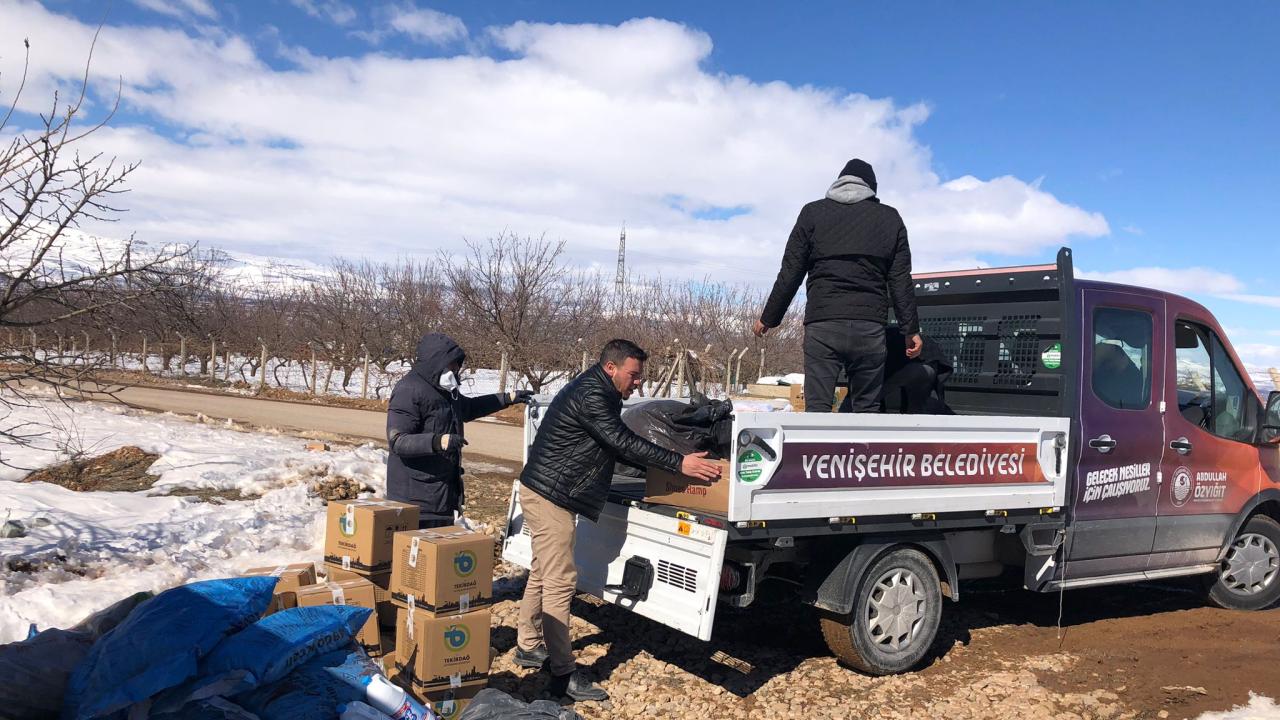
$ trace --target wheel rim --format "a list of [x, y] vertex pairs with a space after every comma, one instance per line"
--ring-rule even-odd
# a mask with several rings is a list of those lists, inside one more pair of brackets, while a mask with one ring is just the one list
[[1275, 544], [1268, 537], [1254, 533], [1247, 533], [1240, 536], [1231, 547], [1224, 559], [1220, 574], [1221, 580], [1225, 587], [1235, 593], [1242, 595], [1255, 595], [1269, 588], [1280, 570], [1280, 552]]
[[902, 651], [911, 646], [919, 636], [925, 620], [927, 596], [922, 581], [910, 570], [898, 568], [885, 573], [874, 585], [867, 602], [866, 624], [870, 639], [886, 651]]

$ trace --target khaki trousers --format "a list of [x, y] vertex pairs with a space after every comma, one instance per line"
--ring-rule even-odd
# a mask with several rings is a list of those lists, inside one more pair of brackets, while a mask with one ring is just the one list
[[518, 628], [518, 647], [528, 653], [545, 642], [549, 655], [549, 669], [553, 675], [565, 675], [574, 671], [576, 667], [570, 635], [570, 617], [571, 603], [576, 591], [577, 570], [574, 559], [575, 528], [574, 513], [558, 506], [523, 485], [520, 489], [520, 499], [525, 524], [532, 537], [532, 563], [520, 609]]

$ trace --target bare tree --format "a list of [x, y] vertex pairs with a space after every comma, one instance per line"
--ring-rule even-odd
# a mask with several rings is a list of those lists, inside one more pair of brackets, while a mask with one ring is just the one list
[[[121, 210], [113, 203], [126, 189], [126, 181], [138, 166], [96, 153], [80, 153], [86, 139], [110, 121], [119, 103], [119, 88], [113, 105], [103, 118], [81, 128], [82, 111], [87, 91], [91, 47], [77, 98], [64, 105], [56, 92], [49, 109], [31, 129], [19, 130], [0, 152], [0, 327], [32, 333], [105, 315], [109, 309], [135, 304], [163, 289], [183, 283], [183, 270], [176, 265], [191, 249], [183, 247], [144, 251], [131, 238], [115, 246], [97, 241], [86, 241], [72, 251], [67, 241], [85, 221], [113, 222]], [[37, 343], [8, 345], [0, 356], [0, 408], [8, 410], [25, 401], [32, 382], [41, 382], [61, 390], [76, 389], [92, 364], [40, 350]], [[25, 87], [30, 47], [18, 87], [0, 122], [0, 135], [9, 131]], [[20, 442], [31, 439], [31, 427], [0, 428], [0, 438]]]
[[468, 252], [461, 260], [442, 255], [441, 267], [457, 306], [461, 325], [458, 339], [466, 345], [486, 349], [507, 348], [511, 368], [524, 377], [532, 389], [539, 392], [544, 385], [579, 369], [575, 341], [587, 332], [589, 324], [601, 319], [607, 300], [605, 285], [598, 276], [572, 273], [560, 262], [565, 243], [517, 236], [504, 232], [484, 243], [467, 241]]

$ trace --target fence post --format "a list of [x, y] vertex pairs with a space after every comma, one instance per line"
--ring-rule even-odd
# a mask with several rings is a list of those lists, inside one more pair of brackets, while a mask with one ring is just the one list
[[216, 380], [216, 359], [217, 361], [216, 339], [210, 334], [209, 336], [210, 342], [209, 380], [213, 381]]
[[111, 336], [110, 364], [114, 367], [116, 365], [118, 354], [118, 340], [116, 331], [110, 328], [109, 332]]
[[57, 354], [60, 360], [64, 353], [64, 343], [63, 334], [59, 331], [56, 332], [57, 342]]
[[369, 374], [370, 359], [368, 349], [363, 343], [361, 347], [363, 351], [363, 374], [361, 395], [362, 399], [367, 399], [368, 380]]
[[231, 363], [231, 355], [229, 345], [224, 345], [223, 355], [224, 353], [224, 369], [223, 378], [224, 382], [229, 382], [229, 378]]
[[186, 346], [187, 338], [183, 335], [179, 334], [180, 341], [179, 364], [179, 371], [180, 376], [185, 377], [187, 373], [185, 368], [186, 362]]
[[138, 331], [142, 339], [141, 348], [141, 354], [142, 372], [145, 374], [149, 372], [147, 357], [148, 350], [147, 345], [147, 339], [144, 331]]
[[500, 357], [499, 384], [499, 394], [505, 394], [507, 389], [507, 377], [509, 370], [509, 361], [507, 352], [503, 350]]
[[31, 347], [33, 358], [34, 360], [38, 355], [38, 336], [33, 327], [29, 331], [31, 342]]
[[310, 387], [310, 393], [313, 397], [317, 394], [318, 382], [318, 370], [316, 348], [314, 342], [309, 345], [311, 345], [311, 369], [312, 375]]
[[91, 344], [90, 337], [88, 331], [82, 331], [84, 335], [85, 341], [84, 347], [85, 359], [86, 365], [89, 361], [88, 356], [91, 350], [90, 345]]
[[258, 340], [261, 346], [260, 370], [259, 391], [260, 393], [265, 390], [267, 374], [267, 368], [268, 354], [266, 345], [259, 337]]
[[589, 358], [587, 350], [583, 350], [581, 357], [581, 372], [585, 373], [589, 366]]
[[760, 356], [759, 373], [757, 377], [763, 377], [765, 370], [765, 348], [762, 347], [760, 351]]
[[[73, 358], [77, 356], [78, 348], [78, 344], [77, 339], [73, 334], [71, 337], [71, 348], [70, 353]], [[74, 365], [74, 359], [73, 362]]]
[[677, 359], [677, 378], [676, 389], [674, 397], [678, 399], [683, 397], [684, 393], [686, 377], [686, 366], [688, 351], [682, 348], [681, 353]]
[[741, 380], [742, 363], [750, 347], [744, 346], [737, 358], [735, 372], [735, 383], [745, 391], [745, 385]]

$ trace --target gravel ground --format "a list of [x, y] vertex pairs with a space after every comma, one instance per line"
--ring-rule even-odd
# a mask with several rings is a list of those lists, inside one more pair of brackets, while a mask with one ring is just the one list
[[[1280, 698], [1280, 664], [1276, 661], [1280, 638], [1280, 610], [1238, 614], [1206, 607], [1194, 582], [1093, 589], [1060, 596], [1001, 590], [966, 589], [961, 603], [946, 603], [937, 651], [918, 672], [877, 679], [840, 667], [823, 643], [812, 611], [783, 594], [766, 594], [749, 610], [719, 609], [714, 637], [708, 644], [583, 595], [575, 603], [572, 630], [579, 663], [601, 680], [612, 697], [607, 703], [579, 703], [576, 709], [586, 718], [1018, 718], [1193, 718], [1209, 710], [1225, 710], [1248, 703], [1250, 692]], [[516, 667], [511, 661], [524, 570], [500, 562], [495, 593], [491, 686], [530, 700], [541, 697], [548, 674]], [[473, 456], [467, 482], [468, 514], [498, 528], [504, 523], [514, 468]], [[1057, 626], [1061, 599], [1063, 625]]]

